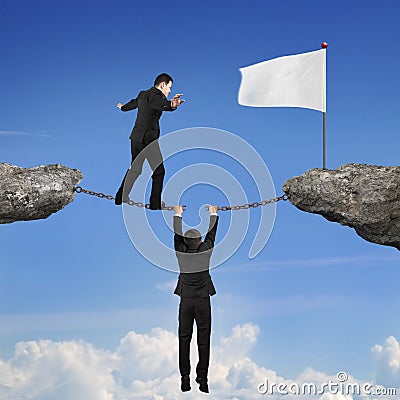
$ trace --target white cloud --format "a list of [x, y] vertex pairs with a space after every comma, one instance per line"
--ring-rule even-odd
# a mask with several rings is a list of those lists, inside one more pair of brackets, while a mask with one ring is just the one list
[[3, 130], [2, 130], [0, 130], [0, 136], [26, 136], [45, 137], [51, 137], [51, 135], [47, 134], [35, 134], [30, 132], [24, 131]]
[[400, 344], [395, 337], [391, 336], [386, 339], [385, 345], [376, 345], [372, 348], [372, 352], [375, 358], [376, 364], [376, 378], [378, 383], [385, 385], [398, 385], [400, 381]]
[[55, 342], [44, 340], [37, 342], [21, 342], [16, 345], [14, 358], [5, 364], [4, 360], [0, 365], [0, 379], [2, 390], [2, 399], [33, 399], [37, 400], [70, 399], [82, 400], [86, 399], [113, 400], [112, 389], [114, 382], [109, 365], [111, 359], [108, 352], [95, 348], [91, 345], [83, 342]]
[[[103, 350], [83, 341], [55, 342], [48, 340], [21, 342], [16, 345], [14, 356], [9, 360], [0, 360], [0, 400], [132, 400], [136, 399], [151, 400], [204, 399], [206, 395], [199, 392], [193, 379], [191, 394], [180, 393], [177, 351], [178, 340], [175, 334], [160, 328], [155, 328], [146, 334], [130, 332], [123, 338], [115, 351]], [[317, 385], [338, 378], [309, 368], [293, 380], [279, 376], [275, 371], [258, 365], [248, 357], [249, 352], [256, 343], [260, 331], [258, 326], [249, 323], [241, 326], [235, 326], [229, 336], [213, 339], [210, 372], [210, 389], [213, 400], [250, 400], [264, 398], [258, 391], [259, 384], [265, 382], [286, 385], [300, 385], [306, 382], [313, 382]], [[394, 337], [389, 337], [384, 346], [374, 346], [373, 351], [383, 368], [398, 379], [399, 344]], [[325, 400], [352, 400], [352, 395], [325, 393], [319, 396], [309, 398]], [[191, 357], [194, 372], [197, 355], [194, 339]], [[278, 400], [292, 397], [275, 392], [275, 396], [264, 395]], [[357, 382], [354, 377], [349, 377], [349, 382]], [[399, 398], [391, 395], [390, 399], [394, 400]]]
[[230, 336], [222, 338], [219, 345], [216, 349], [216, 354], [218, 358], [224, 358], [225, 361], [229, 360], [233, 362], [236, 359], [245, 357], [248, 352], [255, 344], [260, 330], [258, 326], [250, 323], [248, 323], [241, 326], [235, 326], [232, 330], [232, 332]]
[[350, 395], [337, 394], [329, 393], [324, 393], [320, 398], [320, 400], [351, 400], [354, 398]]
[[177, 339], [175, 334], [160, 328], [154, 328], [149, 335], [129, 332], [127, 336], [122, 339], [116, 354], [118, 361], [116, 365], [116, 369], [125, 382], [133, 377], [137, 380], [156, 380], [164, 375], [168, 376], [176, 372], [177, 356]]

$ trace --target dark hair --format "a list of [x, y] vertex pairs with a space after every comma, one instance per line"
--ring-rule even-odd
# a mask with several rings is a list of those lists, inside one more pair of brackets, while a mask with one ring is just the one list
[[198, 230], [194, 229], [189, 229], [191, 230], [186, 231], [184, 235], [184, 240], [185, 244], [189, 247], [194, 247], [199, 244], [199, 243], [201, 240], [201, 234]]
[[161, 73], [163, 74], [158, 75], [155, 80], [154, 82], [154, 86], [157, 86], [164, 82], [164, 83], [168, 84], [169, 82], [173, 82], [173, 80], [171, 76], [165, 73]]

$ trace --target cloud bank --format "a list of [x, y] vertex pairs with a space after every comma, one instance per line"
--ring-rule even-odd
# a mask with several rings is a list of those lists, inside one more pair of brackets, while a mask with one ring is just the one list
[[[0, 400], [131, 400], [136, 399], [151, 400], [204, 399], [206, 395], [199, 392], [192, 372], [192, 391], [184, 394], [180, 392], [177, 359], [177, 336], [172, 332], [159, 328], [155, 328], [146, 334], [130, 332], [123, 338], [115, 352], [98, 348], [84, 341], [55, 342], [48, 340], [21, 342], [16, 345], [13, 357], [8, 360], [0, 360]], [[249, 352], [256, 343], [260, 330], [258, 326], [249, 323], [239, 326], [235, 326], [229, 336], [221, 338], [212, 348], [210, 375], [210, 397], [214, 400], [249, 400], [272, 397], [276, 399], [295, 398], [291, 395], [271, 394], [261, 395], [258, 390], [260, 383], [266, 382], [290, 386], [295, 384], [300, 385], [305, 382], [313, 382], [318, 385], [338, 378], [312, 369], [307, 369], [295, 379], [289, 379], [278, 376], [275, 371], [258, 365], [249, 358]], [[400, 370], [400, 344], [394, 337], [389, 337], [384, 345], [377, 345], [372, 349], [377, 365], [377, 375], [381, 381], [394, 387], [398, 386]], [[351, 395], [324, 393], [310, 398], [317, 399], [349, 400], [359, 398]], [[192, 367], [194, 372], [197, 355], [194, 341], [192, 348]], [[400, 398], [400, 389], [397, 394], [385, 398], [396, 400]], [[349, 382], [360, 382], [352, 377], [348, 377]], [[364, 395], [364, 399], [375, 398]], [[303, 396], [304, 400], [310, 396]]]

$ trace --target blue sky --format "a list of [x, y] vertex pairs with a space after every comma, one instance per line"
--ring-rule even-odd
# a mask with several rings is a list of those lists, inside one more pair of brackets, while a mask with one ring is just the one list
[[[400, 8], [397, 1], [287, 1], [211, 2], [196, 2], [97, 2], [0, 1], [0, 92], [0, 161], [26, 167], [55, 163], [82, 170], [84, 177], [81, 186], [114, 195], [130, 159], [128, 136], [137, 113], [121, 113], [114, 105], [134, 98], [141, 89], [149, 88], [158, 72], [169, 72], [174, 78], [172, 93], [183, 93], [186, 101], [178, 111], [161, 116], [162, 135], [183, 128], [202, 126], [224, 129], [241, 137], [257, 150], [269, 169], [278, 195], [285, 180], [322, 165], [322, 114], [306, 109], [241, 107], [237, 102], [241, 67], [275, 57], [320, 49], [321, 41], [329, 42], [327, 83], [328, 168], [334, 169], [349, 162], [383, 165], [399, 165], [398, 98], [400, 60], [397, 49], [400, 31], [397, 18]], [[217, 292], [213, 302], [213, 340], [229, 335], [234, 326], [250, 323], [260, 327], [259, 340], [248, 356], [258, 364], [293, 378], [309, 367], [331, 374], [343, 369], [362, 380], [374, 377], [374, 362], [370, 348], [392, 336], [400, 340], [398, 281], [400, 277], [398, 250], [365, 242], [352, 229], [328, 222], [320, 216], [302, 213], [287, 202], [277, 204], [275, 225], [269, 241], [257, 258], [249, 260], [247, 256], [257, 226], [258, 210], [252, 210], [249, 232], [237, 253], [212, 273]], [[137, 252], [127, 234], [121, 209], [109, 202], [80, 194], [65, 209], [45, 220], [1, 225], [0, 304], [0, 359], [11, 359], [17, 342], [47, 339], [54, 341], [82, 340], [100, 348], [114, 349], [129, 331], [145, 333], [156, 327], [176, 332], [178, 298], [172, 294], [176, 274], [155, 267]], [[185, 200], [191, 208], [183, 215], [187, 223], [198, 224], [198, 208], [209, 198], [225, 201], [214, 188], [201, 186], [189, 189]], [[184, 165], [191, 165], [192, 154], [168, 160], [166, 181]], [[220, 241], [230, 221], [229, 213], [221, 214]], [[148, 216], [155, 226], [161, 215]], [[236, 179], [247, 179], [239, 170]], [[222, 166], [229, 169], [232, 165], [221, 160]], [[205, 151], [205, 162], [213, 159]], [[196, 163], [204, 154], [195, 154]]]

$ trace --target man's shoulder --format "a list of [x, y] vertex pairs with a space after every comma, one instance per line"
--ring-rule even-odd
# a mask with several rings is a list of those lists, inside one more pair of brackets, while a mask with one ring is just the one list
[[150, 89], [141, 90], [138, 95], [138, 98], [142, 96], [150, 96], [148, 95], [154, 92], [152, 89], [154, 88], [148, 88]]
[[147, 95], [148, 93], [149, 98], [153, 98], [154, 96], [158, 96], [162, 98], [166, 98], [164, 94], [163, 94], [161, 90], [153, 86], [153, 87], [149, 88], [151, 89], [146, 90]]
[[158, 94], [162, 94], [162, 92], [160, 90], [153, 86], [146, 90], [144, 91], [148, 94], [152, 94], [153, 95]]

